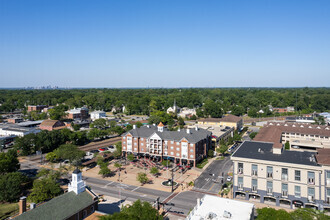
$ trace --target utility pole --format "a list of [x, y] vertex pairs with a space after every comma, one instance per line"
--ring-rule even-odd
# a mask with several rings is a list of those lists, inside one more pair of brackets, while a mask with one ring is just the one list
[[171, 172], [172, 170], [172, 174], [171, 181], [172, 189], [171, 191], [173, 194], [174, 188], [173, 186], [174, 186], [173, 182], [174, 184], [173, 178], [174, 180], [174, 172], [172, 168]]

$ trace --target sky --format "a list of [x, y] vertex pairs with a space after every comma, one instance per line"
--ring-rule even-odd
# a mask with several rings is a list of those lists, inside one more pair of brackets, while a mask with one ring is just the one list
[[307, 87], [330, 87], [330, 0], [324, 0], [199, 0], [46, 0], [0, 0], [0, 88], [48, 86], [108, 88], [139, 87]]

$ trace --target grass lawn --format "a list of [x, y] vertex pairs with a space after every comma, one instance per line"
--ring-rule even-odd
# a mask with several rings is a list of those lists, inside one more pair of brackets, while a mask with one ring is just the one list
[[0, 204], [0, 218], [1, 220], [6, 218], [12, 215], [13, 213], [14, 215], [14, 212], [18, 211], [18, 207], [19, 208], [17, 203], [9, 203], [7, 204]]
[[196, 167], [201, 169], [208, 163], [208, 159], [206, 157], [205, 159], [196, 165]]

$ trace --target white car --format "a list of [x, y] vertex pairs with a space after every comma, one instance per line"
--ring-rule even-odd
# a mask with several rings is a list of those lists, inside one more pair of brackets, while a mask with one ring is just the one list
[[231, 176], [228, 176], [226, 180], [228, 181], [226, 182], [231, 182], [232, 178]]

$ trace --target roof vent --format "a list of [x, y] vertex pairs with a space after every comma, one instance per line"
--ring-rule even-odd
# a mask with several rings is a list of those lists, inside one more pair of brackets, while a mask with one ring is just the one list
[[258, 150], [259, 154], [261, 152], [261, 148], [259, 148]]
[[190, 134], [190, 129], [189, 128], [186, 130], [187, 134]]
[[329, 127], [324, 128], [327, 130], [329, 130]]
[[310, 126], [307, 128], [312, 128], [312, 126]]
[[273, 125], [273, 123], [269, 123], [269, 125]]
[[133, 128], [134, 129], [136, 129], [136, 125], [134, 123]]
[[177, 131], [180, 132], [180, 126]]
[[195, 129], [197, 132], [198, 130], [198, 126], [196, 124]]
[[279, 122], [277, 125], [278, 126], [280, 126]]
[[205, 219], [209, 220], [213, 219], [217, 219], [217, 215], [215, 213], [211, 212], [210, 212], [206, 215]]
[[226, 218], [231, 218], [232, 214], [230, 212], [225, 210], [223, 214], [223, 217]]
[[147, 128], [150, 128], [149, 124], [148, 126], [147, 124]]
[[296, 127], [296, 125], [294, 125], [291, 127]]
[[299, 127], [303, 128], [305, 126], [302, 125]]
[[317, 129], [321, 129], [318, 125]]
[[286, 124], [284, 124], [284, 126], [289, 126]]

